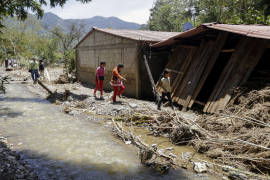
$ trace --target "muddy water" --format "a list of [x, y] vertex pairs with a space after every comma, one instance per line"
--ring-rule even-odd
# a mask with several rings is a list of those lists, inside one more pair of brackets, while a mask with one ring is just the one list
[[137, 155], [137, 151], [134, 147], [124, 145], [112, 136], [110, 131], [100, 126], [93, 122], [80, 119], [62, 113], [58, 107], [47, 102], [30, 93], [24, 85], [15, 83], [8, 86], [6, 95], [0, 95], [0, 133], [8, 138], [9, 142], [13, 144], [15, 150], [21, 153], [23, 160], [28, 162], [36, 171], [40, 179], [78, 179], [82, 180], [93, 179], [170, 179], [185, 179], [188, 175], [192, 180], [196, 177], [183, 171], [171, 171], [170, 175], [161, 176], [140, 165]]

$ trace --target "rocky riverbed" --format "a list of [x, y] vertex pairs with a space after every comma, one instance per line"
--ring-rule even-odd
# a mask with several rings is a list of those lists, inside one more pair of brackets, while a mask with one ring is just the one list
[[36, 180], [37, 178], [36, 174], [34, 173], [32, 168], [26, 163], [19, 159], [21, 158], [19, 154], [14, 151], [11, 150], [11, 144], [8, 144], [8, 139], [0, 135], [0, 179], [3, 180], [27, 179], [28, 180]]

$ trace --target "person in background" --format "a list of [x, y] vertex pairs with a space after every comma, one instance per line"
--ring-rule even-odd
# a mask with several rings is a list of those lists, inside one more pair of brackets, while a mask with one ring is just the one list
[[163, 73], [163, 77], [160, 82], [159, 85], [161, 87], [162, 91], [162, 96], [158, 103], [158, 110], [161, 110], [161, 106], [164, 101], [165, 101], [165, 97], [167, 96], [169, 102], [173, 110], [174, 110], [174, 107], [172, 102], [171, 93], [170, 75], [170, 72], [167, 70], [166, 69]]
[[[112, 84], [114, 91], [113, 96], [112, 100], [113, 98], [113, 103], [116, 103], [116, 98], [118, 95], [120, 98], [125, 88], [123, 82], [123, 81], [127, 81], [126, 80], [125, 78], [121, 76], [121, 71], [123, 70], [124, 66], [123, 64], [118, 64], [117, 67], [114, 68], [112, 73], [111, 86]], [[120, 91], [119, 89], [120, 87]]]
[[31, 72], [31, 76], [34, 82], [34, 84], [36, 84], [39, 77], [38, 68], [39, 70], [38, 64], [39, 63], [37, 63], [35, 58], [33, 58], [33, 60], [30, 64], [30, 68], [29, 72]]
[[94, 97], [96, 97], [96, 93], [99, 88], [100, 90], [100, 99], [103, 100], [104, 100], [103, 95], [103, 83], [104, 79], [105, 71], [106, 62], [102, 62], [101, 61], [100, 66], [97, 67], [96, 74], [96, 88], [94, 90]]
[[40, 79], [44, 80], [45, 78], [44, 71], [45, 69], [43, 60], [40, 60], [39, 63], [39, 67]]
[[5, 62], [5, 68], [8, 69], [8, 59], [6, 57]]

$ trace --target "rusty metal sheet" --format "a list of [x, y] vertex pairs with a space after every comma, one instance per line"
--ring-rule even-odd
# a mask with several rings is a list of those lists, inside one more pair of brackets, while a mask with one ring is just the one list
[[154, 44], [151, 46], [157, 48], [165, 46], [169, 46], [173, 44], [177, 41], [179, 41], [179, 38], [186, 38], [194, 36], [202, 32], [212, 29], [234, 33], [245, 36], [257, 38], [266, 39], [270, 39], [270, 26], [262, 25], [238, 25], [224, 24], [210, 23], [206, 23], [208, 24], [203, 24], [197, 27], [183, 33], [179, 33], [179, 34], [168, 39]]

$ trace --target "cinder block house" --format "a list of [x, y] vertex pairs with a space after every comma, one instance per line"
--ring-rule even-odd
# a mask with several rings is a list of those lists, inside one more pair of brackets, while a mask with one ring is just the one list
[[[105, 61], [107, 65], [104, 86], [105, 89], [111, 89], [110, 82], [112, 71], [115, 66], [120, 63], [125, 65], [123, 76], [127, 78], [126, 86], [125, 95], [138, 98], [145, 98], [152, 95], [152, 89], [143, 63], [142, 48], [149, 47], [149, 44], [160, 42], [178, 34], [174, 32], [161, 32], [137, 30], [122, 30], [104, 29], [94, 28], [75, 46], [76, 52], [76, 62], [77, 76], [80, 81], [95, 84], [95, 72], [97, 67], [101, 61]], [[149, 64], [153, 74], [154, 79], [157, 81], [163, 69], [167, 63], [167, 54], [161, 53], [156, 55]]]

